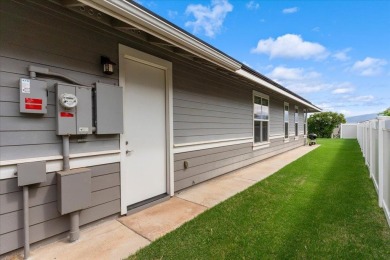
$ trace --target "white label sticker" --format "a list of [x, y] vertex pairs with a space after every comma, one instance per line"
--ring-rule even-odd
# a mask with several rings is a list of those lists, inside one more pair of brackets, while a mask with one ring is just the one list
[[87, 133], [89, 130], [89, 128], [87, 127], [79, 127], [79, 132], [82, 133]]
[[30, 94], [30, 80], [28, 79], [21, 79], [21, 87], [22, 93], [29, 94]]

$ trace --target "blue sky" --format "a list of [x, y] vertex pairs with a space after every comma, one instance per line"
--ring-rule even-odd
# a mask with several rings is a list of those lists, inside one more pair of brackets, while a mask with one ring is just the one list
[[351, 1], [296, 1], [206, 0], [138, 0], [137, 2], [231, 56], [306, 98], [326, 111], [334, 111], [343, 113], [347, 116], [381, 112], [390, 106], [390, 1], [382, 0], [363, 1], [359, 0]]

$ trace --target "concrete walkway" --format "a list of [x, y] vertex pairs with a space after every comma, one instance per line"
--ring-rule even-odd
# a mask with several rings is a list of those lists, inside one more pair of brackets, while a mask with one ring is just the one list
[[31, 250], [31, 259], [123, 259], [149, 244], [156, 239], [177, 228], [209, 208], [244, 190], [250, 186], [266, 178], [293, 161], [318, 147], [319, 146], [304, 146], [270, 158], [242, 169], [221, 176], [181, 191], [169, 200], [132, 215], [113, 220], [82, 230], [80, 239], [73, 243], [69, 243], [65, 240], [60, 241]]

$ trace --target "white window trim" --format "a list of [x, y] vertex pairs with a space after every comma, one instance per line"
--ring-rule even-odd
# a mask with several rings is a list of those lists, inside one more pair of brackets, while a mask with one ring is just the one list
[[[269, 96], [260, 92], [253, 90], [252, 97], [252, 103], [253, 107], [252, 114], [252, 130], [253, 146], [253, 150], [256, 150], [268, 147], [270, 146], [270, 100]], [[255, 120], [254, 117], [254, 108], [255, 96], [263, 98], [268, 100], [268, 120]], [[267, 121], [268, 123], [268, 135], [267, 140], [269, 141], [255, 143], [254, 121]]]
[[[288, 102], [284, 102], [283, 109], [283, 131], [284, 143], [289, 142], [289, 125], [290, 113], [289, 104]], [[287, 121], [288, 125], [287, 134], [288, 132], [288, 136], [286, 139], [285, 134], [286, 131], [285, 126], [286, 121], [285, 118], [285, 106], [288, 106], [288, 116]]]

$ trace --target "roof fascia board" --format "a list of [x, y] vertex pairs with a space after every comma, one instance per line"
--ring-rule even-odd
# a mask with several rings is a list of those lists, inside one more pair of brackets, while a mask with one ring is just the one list
[[241, 68], [241, 64], [220, 53], [215, 50], [191, 37], [161, 20], [151, 14], [124, 0], [77, 0], [82, 3], [114, 17], [124, 22], [135, 26], [140, 29], [166, 41], [174, 45], [177, 45], [190, 52], [196, 55], [206, 59], [215, 64], [223, 67], [231, 71], [235, 71]]
[[322, 111], [315, 106], [314, 105], [304, 101], [293, 95], [279, 88], [260, 78], [253, 75], [246, 71], [242, 69], [236, 71], [237, 74], [246, 78], [252, 81], [270, 89], [285, 96], [298, 102], [312, 109], [312, 112], [319, 112]]

